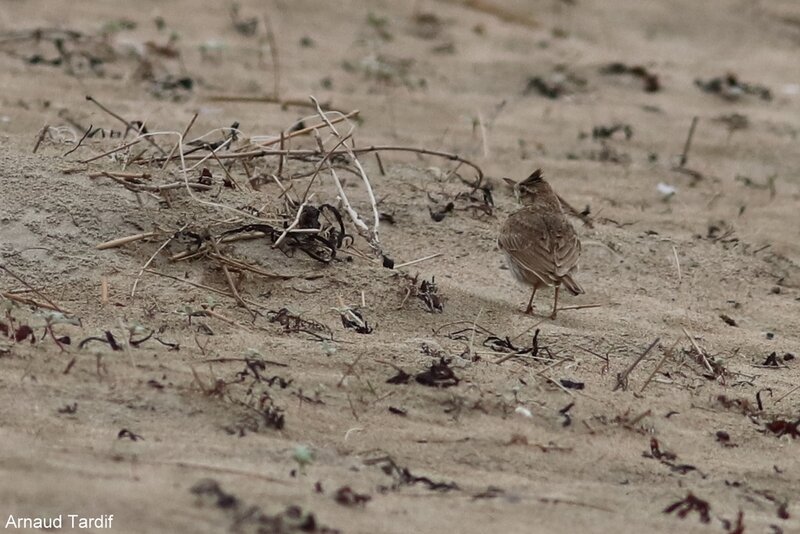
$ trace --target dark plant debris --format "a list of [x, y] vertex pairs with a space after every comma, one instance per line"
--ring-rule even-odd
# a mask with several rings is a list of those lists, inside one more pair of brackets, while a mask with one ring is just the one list
[[274, 534], [297, 534], [301, 533], [318, 534], [340, 534], [341, 531], [319, 524], [313, 513], [305, 511], [299, 506], [293, 505], [286, 507], [284, 511], [276, 514], [267, 514], [257, 505], [247, 505], [238, 497], [223, 490], [218, 482], [212, 479], [204, 479], [195, 484], [190, 490], [197, 498], [197, 505], [214, 507], [226, 513], [231, 521], [230, 531], [237, 532], [254, 532]]
[[783, 419], [775, 419], [765, 425], [766, 429], [776, 435], [776, 437], [781, 437], [788, 434], [792, 439], [800, 438], [800, 419], [793, 422]]
[[433, 363], [428, 370], [418, 373], [415, 377], [416, 382], [426, 386], [440, 388], [447, 388], [459, 385], [460, 379], [454, 373], [449, 364], [451, 360], [443, 358], [437, 363]]
[[571, 380], [569, 379], [560, 379], [559, 381], [561, 385], [565, 388], [569, 389], [582, 390], [585, 388], [585, 383]]
[[630, 66], [624, 63], [618, 62], [614, 62], [605, 66], [600, 69], [601, 74], [610, 75], [631, 75], [642, 80], [643, 84], [643, 88], [645, 92], [658, 92], [661, 88], [661, 86], [658, 75], [649, 71], [646, 67], [639, 65]]
[[145, 439], [141, 436], [127, 429], [123, 429], [118, 432], [117, 439], [121, 439], [126, 438], [132, 440], [133, 442]]
[[697, 497], [693, 493], [689, 492], [685, 498], [670, 505], [663, 510], [663, 513], [668, 514], [675, 512], [678, 517], [682, 519], [686, 518], [691, 511], [696, 511], [698, 514], [702, 523], [710, 523], [710, 506], [708, 502]]
[[751, 95], [756, 96], [765, 101], [772, 101], [772, 93], [770, 89], [762, 85], [745, 83], [739, 80], [738, 76], [733, 73], [728, 73], [723, 76], [714, 77], [706, 81], [699, 79], [695, 79], [695, 85], [705, 92], [718, 95], [725, 99], [733, 101], [738, 99], [745, 95]]
[[737, 327], [738, 325], [736, 321], [728, 315], [726, 314], [720, 314], [719, 316], [721, 320], [730, 326]]
[[717, 442], [721, 444], [723, 447], [730, 448], [737, 447], [737, 445], [731, 442], [731, 438], [728, 432], [722, 431], [717, 431], [715, 435]]
[[407, 274], [402, 274], [400, 278], [406, 282], [405, 293], [400, 308], [404, 306], [409, 297], [415, 297], [422, 301], [426, 310], [430, 313], [442, 313], [444, 310], [444, 298], [439, 292], [438, 287], [435, 282], [435, 277], [432, 277], [430, 281], [424, 279], [419, 283], [419, 275], [411, 276]]
[[704, 479], [706, 477], [695, 466], [687, 464], [678, 464], [674, 462], [677, 458], [676, 454], [670, 451], [662, 450], [658, 441], [655, 437], [652, 437], [650, 441], [650, 452], [643, 453], [643, 457], [657, 459], [663, 464], [669, 467], [671, 471], [683, 474], [693, 471], [697, 471]]
[[733, 522], [729, 520], [722, 518], [720, 519], [722, 523], [723, 528], [726, 530], [726, 534], [745, 534], [744, 520], [744, 513], [740, 510], [737, 515], [737, 519]]
[[546, 98], [555, 99], [574, 94], [586, 88], [587, 84], [586, 79], [572, 73], [563, 65], [558, 65], [549, 76], [536, 76], [529, 78], [526, 86], [523, 92], [524, 95], [537, 94]]
[[460, 490], [459, 486], [454, 482], [442, 482], [436, 481], [424, 476], [417, 476], [411, 473], [408, 468], [399, 466], [392, 457], [388, 456], [377, 458], [364, 461], [365, 465], [378, 465], [385, 474], [393, 477], [394, 481], [391, 486], [378, 486], [379, 493], [386, 493], [390, 491], [396, 491], [404, 486], [412, 486], [418, 484], [426, 486], [428, 490], [444, 492]]
[[596, 140], [613, 138], [617, 133], [621, 133], [624, 136], [625, 140], [630, 140], [633, 136], [633, 129], [630, 124], [622, 123], [616, 123], [609, 126], [602, 126], [604, 125], [595, 126], [592, 131], [592, 137]]
[[374, 328], [370, 326], [359, 309], [355, 308], [348, 308], [340, 312], [342, 325], [346, 328], [355, 330], [358, 334], [371, 334]]
[[350, 486], [344, 486], [337, 489], [334, 495], [334, 500], [339, 504], [345, 506], [355, 506], [364, 505], [371, 500], [371, 496], [367, 494], [362, 494], [355, 492]]
[[269, 322], [276, 322], [284, 327], [284, 331], [288, 333], [294, 333], [301, 332], [306, 333], [318, 338], [323, 339], [319, 334], [325, 334], [327, 339], [332, 339], [332, 333], [328, 327], [323, 324], [316, 321], [302, 318], [294, 314], [286, 308], [281, 308], [280, 310], [267, 312], [271, 315]]

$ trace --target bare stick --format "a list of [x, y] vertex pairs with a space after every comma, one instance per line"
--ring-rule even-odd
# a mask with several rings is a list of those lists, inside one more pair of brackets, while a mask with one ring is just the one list
[[223, 163], [219, 158], [215, 151], [210, 152], [222, 169], [226, 176], [234, 185], [237, 190], [242, 191], [242, 188], [235, 179], [230, 173]]
[[88, 136], [91, 132], [94, 126], [90, 124], [90, 125], [86, 130], [83, 135], [78, 142], [75, 147], [74, 147], [62, 155], [62, 157], [65, 157], [74, 152], [81, 146], [83, 142]]
[[[480, 187], [484, 176], [483, 172], [478, 165], [455, 154], [421, 148], [390, 145], [371, 145], [373, 146], [353, 148], [350, 150], [355, 154], [385, 151], [402, 151], [437, 156], [459, 162], [473, 168], [478, 176], [477, 180], [471, 183], [471, 187]], [[258, 157], [283, 155], [291, 157], [321, 156], [325, 151], [303, 149], [293, 150], [273, 150], [261, 149], [250, 151], [238, 152], [218, 155], [220, 159], [246, 159]], [[288, 139], [297, 135], [303, 135], [328, 124], [322, 123], [287, 134], [284, 138]], [[207, 159], [207, 156], [197, 155], [184, 155], [184, 161], [192, 161]], [[358, 113], [357, 111], [329, 121], [332, 125]], [[258, 144], [262, 146], [268, 146], [280, 143], [280, 138]], [[592, 221], [575, 210], [575, 215], [590, 225]], [[331, 152], [332, 156], [349, 154], [346, 150]], [[568, 204], [562, 201], [562, 205], [568, 209]], [[155, 158], [154, 161], [163, 161], [163, 158]], [[179, 157], [173, 155], [173, 159]]]
[[[343, 207], [358, 231], [362, 235], [367, 239], [370, 234], [369, 226], [362, 220], [358, 214], [352, 207], [333, 166], [331, 164], [329, 160], [326, 160], [327, 165], [336, 186], [338, 196], [342, 203]], [[322, 141], [317, 132], [315, 136], [319, 149], [320, 153], [324, 152]]]
[[104, 250], [119, 247], [130, 243], [156, 236], [160, 233], [155, 231], [151, 232], [147, 232], [119, 238], [96, 245], [96, 250]]
[[[304, 201], [300, 206], [297, 211], [296, 216], [294, 220], [283, 232], [275, 242], [272, 246], [272, 248], [277, 248], [282, 242], [289, 233], [291, 231], [299, 224], [302, 213], [308, 201]], [[310, 201], [313, 194], [307, 199]]]
[[30, 305], [38, 308], [47, 309], [64, 313], [70, 313], [65, 310], [60, 309], [50, 304], [39, 302], [33, 299], [12, 293], [7, 292], [0, 293], [3, 297], [13, 301], [18, 302], [22, 304]]
[[[196, 120], [198, 116], [198, 112], [195, 112], [192, 118], [184, 130], [178, 142], [178, 143], [182, 143], [182, 141], [187, 135], [192, 126]], [[161, 168], [165, 169], [167, 165], [172, 158], [176, 150], [179, 148], [177, 143], [173, 147], [168, 155], [164, 161]]]
[[113, 149], [94, 157], [84, 160], [79, 161], [79, 163], [84, 164], [90, 163], [103, 157], [126, 149], [137, 144], [141, 141], [141, 138], [138, 138], [133, 141], [125, 144], [117, 148]]
[[109, 287], [108, 280], [106, 276], [101, 276], [101, 296], [100, 300], [103, 305], [108, 304], [108, 299]]
[[[304, 202], [310, 189], [323, 166], [328, 163], [332, 153], [340, 146], [344, 144], [346, 140], [352, 135], [352, 130], [345, 136], [340, 138], [336, 145], [331, 150], [327, 151], [323, 157], [316, 166], [314, 171], [303, 195]], [[320, 151], [323, 151], [323, 147], [322, 142], [318, 139], [318, 146], [320, 147]], [[314, 136], [318, 138], [318, 134]], [[284, 158], [283, 154], [280, 158]]]
[[[254, 319], [257, 315], [254, 311], [250, 309], [246, 302], [243, 300], [238, 291], [231, 275], [226, 265], [223, 263], [221, 266], [224, 273], [230, 289], [235, 298], [243, 308], [249, 312]], [[209, 241], [211, 246], [217, 255], [222, 256], [222, 255], [216, 242], [213, 239]]]
[[[352, 164], [356, 166], [363, 181], [372, 207], [373, 215], [373, 227], [369, 233], [369, 241], [375, 252], [379, 253], [381, 249], [379, 237], [379, 221], [380, 219], [376, 200], [368, 177], [360, 162], [351, 148], [345, 141], [342, 145], [346, 151]], [[318, 101], [313, 96], [309, 96], [311, 100], [315, 105], [318, 113], [322, 120], [326, 122], [328, 126], [335, 135], [341, 139], [342, 137], [324, 113], [319, 105]], [[328, 160], [328, 165], [332, 172], [332, 166]]]
[[604, 303], [594, 303], [596, 304], [575, 305], [571, 305], [558, 308], [558, 311], [574, 310], [587, 309], [602, 307], [609, 305]]
[[[146, 272], [167, 278], [187, 284], [197, 288], [205, 290], [224, 296], [235, 299], [235, 297], [229, 293], [212, 287], [194, 282], [178, 277], [157, 271], [151, 269], [147, 269]], [[242, 299], [250, 304], [262, 308], [269, 308], [265, 305], [248, 299]]]
[[672, 245], [672, 249], [675, 262], [677, 271], [678, 281], [678, 285], [680, 285], [682, 281], [682, 277], [681, 268], [678, 256], [677, 250], [675, 246], [676, 245]]
[[49, 130], [49, 124], [45, 123], [41, 130], [39, 132], [36, 139], [35, 144], [33, 148], [33, 155], [37, 152], [40, 145], [44, 139]]
[[149, 266], [158, 254], [165, 248], [170, 244], [174, 237], [184, 230], [188, 225], [188, 223], [182, 226], [177, 232], [169, 236], [169, 238], [163, 242], [161, 246], [154, 252], [142, 267], [137, 275], [132, 287], [130, 295], [132, 300], [135, 296], [136, 289], [139, 281], [144, 272]]
[[[227, 95], [215, 95], [207, 96], [206, 99], [210, 101], [225, 102], [260, 103], [267, 103], [278, 104], [284, 109], [291, 107], [296, 107], [313, 108], [313, 105], [304, 99], [290, 98], [278, 98], [272, 95], [257, 96]], [[330, 102], [323, 102], [322, 107], [327, 111], [338, 111], [333, 109]]]
[[[277, 171], [277, 176], [282, 176], [283, 172], [283, 169], [285, 161], [285, 155], [282, 154], [279, 158], [278, 170]], [[280, 133], [280, 144], [279, 146], [280, 150], [285, 150], [285, 134], [282, 130]]]
[[[23, 279], [19, 276], [10, 270], [4, 265], [0, 263], [0, 268], [15, 279], [21, 283], [27, 288], [45, 301], [56, 311], [63, 313], [67, 313], [45, 295], [30, 285]], [[17, 299], [12, 298], [5, 293], [3, 294], [12, 301]]]
[[159, 466], [168, 466], [193, 470], [200, 470], [223, 474], [234, 475], [256, 480], [260, 480], [285, 485], [289, 485], [288, 481], [283, 480], [264, 475], [247, 470], [236, 469], [206, 464], [182, 461], [137, 460], [137, 463]]
[[185, 187], [196, 190], [205, 191], [211, 190], [213, 186], [197, 183], [190, 183], [186, 184], [182, 182], [176, 182], [157, 186], [155, 185], [139, 184], [131, 182], [127, 179], [119, 178], [113, 174], [104, 172], [102, 175], [111, 179], [123, 185], [125, 188], [135, 192], [139, 192], [146, 191], [159, 193], [168, 190], [181, 189]]
[[707, 359], [704, 352], [689, 333], [685, 327], [682, 327], [682, 331], [689, 340], [692, 345], [698, 354], [705, 366], [710, 373], [714, 374], [714, 371]]
[[[141, 135], [141, 132], [132, 122], [128, 121], [119, 115], [109, 109], [97, 101], [94, 97], [87, 95], [85, 99], [93, 103], [101, 109], [124, 124], [125, 124], [127, 128], [135, 130]], [[167, 153], [152, 139], [149, 137], [145, 137], [145, 140], [158, 150], [163, 156]]]
[[775, 404], [779, 403], [782, 400], [787, 397], [791, 394], [799, 389], [800, 389], [800, 385], [798, 385], [774, 401]]
[[660, 340], [660, 338], [656, 338], [644, 352], [622, 373], [617, 374], [617, 382], [613, 390], [616, 391], [621, 388], [624, 390], [627, 389], [627, 379], [629, 375], [656, 345]]
[[409, 266], [423, 262], [432, 259], [439, 257], [443, 255], [443, 253], [437, 253], [431, 255], [413, 260], [403, 263], [397, 265], [393, 268], [397, 269]]
[[684, 167], [688, 161], [688, 156], [696, 126], [699, 119], [696, 115], [692, 120], [692, 121], [687, 137], [679, 163], [679, 167]]
[[379, 152], [374, 152], [375, 156], [379, 169], [381, 175], [384, 176], [386, 175], [382, 160], [380, 156]]
[[280, 65], [277, 44], [273, 29], [269, 19], [265, 14], [262, 18], [267, 41], [269, 45], [273, 69], [273, 94], [276, 99], [280, 100]]
[[267, 278], [285, 280], [294, 278], [294, 275], [284, 275], [268, 272], [243, 262], [235, 260], [226, 256], [213, 252], [208, 253], [208, 257], [216, 259], [233, 267], [239, 270], [246, 270]]
[[642, 393], [667, 359], [673, 355], [673, 351], [679, 340], [680, 339], [676, 339], [672, 346], [666, 351], [664, 355], [659, 361], [654, 369], [645, 381], [639, 391], [640, 395]]

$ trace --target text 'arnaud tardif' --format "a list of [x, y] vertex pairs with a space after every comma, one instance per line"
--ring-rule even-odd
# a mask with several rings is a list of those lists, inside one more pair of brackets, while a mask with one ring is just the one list
[[95, 517], [86, 517], [75, 514], [60, 514], [56, 516], [44, 517], [21, 517], [9, 515], [5, 523], [5, 529], [59, 529], [63, 528], [82, 529], [110, 529], [114, 518], [113, 514], [105, 514]]

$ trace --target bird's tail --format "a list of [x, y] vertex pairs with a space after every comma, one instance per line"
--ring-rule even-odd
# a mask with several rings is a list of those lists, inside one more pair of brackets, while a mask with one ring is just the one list
[[573, 279], [571, 274], [566, 274], [561, 280], [562, 284], [574, 295], [577, 295], [585, 293], [584, 289]]

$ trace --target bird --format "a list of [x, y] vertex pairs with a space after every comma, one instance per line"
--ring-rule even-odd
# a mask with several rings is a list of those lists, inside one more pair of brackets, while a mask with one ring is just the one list
[[532, 287], [532, 293], [525, 313], [533, 315], [533, 300], [538, 288], [555, 285], [555, 292], [551, 319], [556, 319], [559, 290], [562, 284], [575, 296], [586, 292], [575, 279], [581, 250], [581, 242], [567, 217], [561, 200], [544, 177], [541, 169], [537, 169], [528, 178], [518, 183], [508, 178], [503, 179], [513, 187], [516, 199], [523, 206], [509, 215], [501, 227], [498, 237], [498, 246], [504, 252], [509, 268], [517, 280]]

